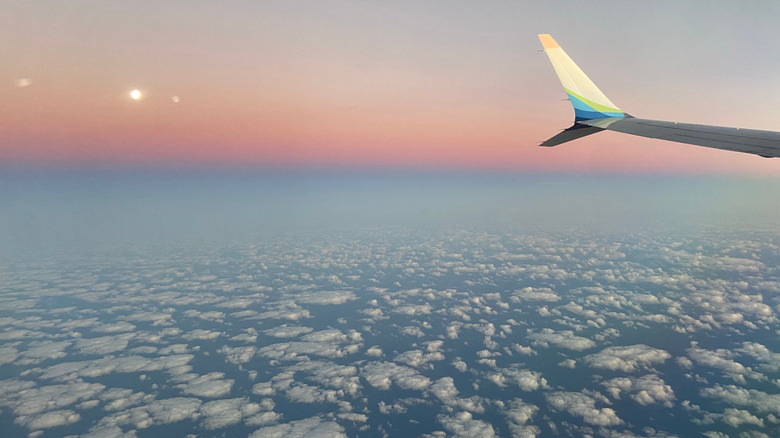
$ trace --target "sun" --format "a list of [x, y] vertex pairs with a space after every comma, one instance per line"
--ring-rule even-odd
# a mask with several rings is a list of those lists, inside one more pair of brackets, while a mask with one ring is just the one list
[[129, 93], [131, 98], [134, 100], [141, 100], [139, 99], [143, 96], [142, 95], [141, 91], [137, 89], [134, 89]]

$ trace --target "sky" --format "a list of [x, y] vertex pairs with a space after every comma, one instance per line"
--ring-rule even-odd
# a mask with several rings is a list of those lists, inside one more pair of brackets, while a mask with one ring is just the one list
[[[105, 2], [5, 1], [0, 16], [0, 161], [5, 166], [203, 166], [355, 168], [417, 168], [605, 172], [778, 174], [780, 160], [606, 133], [551, 149], [536, 147], [540, 142], [571, 125], [573, 112], [536, 36], [549, 32], [617, 106], [638, 117], [780, 131], [780, 85], [776, 73], [780, 68], [780, 5], [773, 2], [738, 3], [723, 1], [591, 2], [345, 1]], [[135, 88], [142, 94], [137, 101], [129, 95]]]

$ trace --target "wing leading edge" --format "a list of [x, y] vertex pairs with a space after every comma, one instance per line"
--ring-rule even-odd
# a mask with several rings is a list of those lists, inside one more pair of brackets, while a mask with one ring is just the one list
[[550, 35], [540, 34], [539, 38], [574, 108], [575, 114], [574, 125], [542, 143], [541, 146], [554, 146], [605, 130], [645, 137], [758, 155], [764, 157], [780, 157], [780, 132], [671, 122], [636, 118], [622, 111], [608, 99], [565, 53]]

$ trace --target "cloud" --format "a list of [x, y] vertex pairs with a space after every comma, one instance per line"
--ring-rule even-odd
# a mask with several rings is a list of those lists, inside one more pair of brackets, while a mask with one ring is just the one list
[[424, 376], [418, 374], [416, 370], [390, 362], [370, 362], [363, 367], [360, 374], [367, 380], [370, 385], [379, 389], [386, 390], [390, 388], [393, 383], [403, 389], [423, 390], [428, 388], [431, 384], [431, 380]]
[[332, 421], [326, 421], [318, 417], [311, 417], [306, 419], [265, 427], [258, 429], [251, 434], [248, 438], [346, 438], [347, 436], [342, 426]]
[[558, 363], [559, 366], [572, 369], [576, 368], [576, 360], [570, 359], [566, 359]]
[[286, 308], [270, 310], [259, 314], [255, 317], [259, 319], [279, 319], [295, 321], [302, 319], [312, 318], [309, 310], [295, 307], [297, 308]]
[[521, 301], [544, 302], [556, 302], [561, 299], [552, 289], [546, 288], [537, 288], [527, 287], [519, 291], [514, 292], [511, 300], [516, 303]]
[[216, 350], [220, 353], [225, 355], [228, 362], [235, 364], [241, 364], [249, 362], [254, 356], [257, 350], [256, 346], [238, 347], [232, 347], [224, 346]]
[[518, 366], [513, 366], [509, 368], [498, 369], [498, 373], [488, 373], [487, 378], [503, 388], [508, 383], [512, 383], [516, 385], [523, 391], [533, 391], [538, 389], [547, 387], [547, 380], [541, 376], [539, 372], [523, 369]]
[[136, 330], [136, 326], [124, 321], [113, 323], [100, 325], [92, 328], [93, 331], [98, 332], [107, 333], [128, 332]]
[[234, 380], [230, 379], [224, 379], [224, 373], [218, 372], [213, 372], [195, 378], [184, 384], [178, 386], [184, 393], [201, 397], [207, 397], [211, 398], [224, 396], [230, 393]]
[[96, 383], [88, 383], [80, 381], [76, 381], [65, 384], [50, 385], [37, 387], [34, 383], [27, 381], [14, 379], [0, 381], [0, 406], [11, 408], [18, 417], [32, 417], [45, 411], [56, 410], [72, 405], [76, 403], [94, 398], [105, 389], [104, 385]]
[[188, 309], [183, 314], [188, 317], [192, 318], [196, 318], [208, 321], [219, 322], [223, 322], [225, 316], [224, 312], [218, 311], [211, 311], [203, 312], [193, 309]]
[[537, 426], [527, 424], [535, 415], [540, 409], [536, 406], [525, 402], [517, 398], [509, 401], [509, 408], [502, 412], [507, 417], [508, 425], [513, 437], [522, 438], [530, 438], [535, 437], [541, 434], [541, 429]]
[[349, 421], [356, 423], [366, 423], [369, 419], [367, 415], [349, 412], [345, 413], [341, 413], [337, 414], [337, 417], [342, 420]]
[[0, 365], [14, 362], [18, 356], [18, 351], [14, 347], [10, 346], [2, 346], [0, 349]]
[[302, 337], [302, 340], [306, 342], [338, 343], [342, 343], [347, 341], [348, 339], [347, 335], [346, 335], [337, 329], [328, 329], [310, 333]]
[[[724, 349], [710, 350], [706, 350], [698, 347], [697, 343], [692, 342], [691, 347], [686, 350], [690, 359], [700, 365], [707, 366], [721, 370], [727, 375], [739, 383], [745, 383], [744, 377], [748, 377], [756, 380], [764, 379], [763, 375], [731, 359], [735, 355], [729, 350]], [[760, 350], [755, 345], [750, 345], [748, 351], [755, 353]]]
[[188, 332], [181, 336], [186, 340], [190, 341], [197, 340], [213, 340], [224, 334], [223, 332], [219, 331], [214, 331], [203, 329], [197, 329]]
[[415, 326], [406, 326], [402, 328], [401, 327], [401, 332], [404, 336], [423, 337], [425, 336], [425, 333], [419, 327]]
[[260, 405], [256, 403], [252, 403], [245, 399], [239, 398], [215, 400], [203, 404], [200, 409], [200, 413], [204, 416], [203, 421], [204, 428], [211, 430], [221, 428], [238, 423], [245, 417], [258, 413], [261, 409]]
[[[143, 403], [147, 403], [154, 399], [153, 396], [140, 392], [133, 392], [132, 390], [123, 388], [110, 388], [99, 395], [100, 400], [106, 403], [103, 408], [105, 411], [119, 411]], [[88, 402], [97, 402], [97, 400], [91, 400]]]
[[260, 349], [257, 354], [268, 358], [282, 360], [295, 360], [308, 355], [332, 358], [341, 358], [356, 353], [359, 349], [359, 344], [353, 344], [342, 347], [336, 343], [304, 342], [289, 342], [269, 345]]
[[447, 376], [436, 381], [430, 388], [431, 393], [441, 401], [447, 407], [454, 409], [476, 413], [484, 413], [485, 408], [480, 397], [474, 396], [467, 398], [462, 398], [458, 397], [459, 392], [454, 385], [454, 381], [451, 377]]
[[309, 333], [313, 331], [313, 329], [308, 327], [282, 325], [280, 326], [265, 330], [263, 333], [269, 336], [277, 338], [291, 338], [300, 336], [300, 335]]
[[383, 355], [383, 351], [379, 346], [375, 345], [367, 349], [365, 353], [366, 355], [376, 357], [380, 357]]
[[252, 393], [261, 396], [270, 396], [275, 394], [275, 390], [272, 385], [272, 382], [260, 382], [254, 385], [253, 384]]
[[55, 410], [32, 416], [20, 416], [15, 419], [14, 423], [26, 426], [31, 430], [47, 429], [48, 428], [70, 424], [80, 421], [81, 418], [79, 414], [71, 410]]
[[747, 389], [738, 387], [734, 385], [723, 385], [717, 384], [713, 387], [705, 388], [700, 391], [702, 396], [719, 399], [729, 404], [733, 405], [750, 407], [759, 412], [768, 412], [776, 415], [780, 415], [780, 394], [771, 394], [753, 389]]
[[357, 298], [353, 292], [349, 291], [319, 291], [317, 292], [306, 292], [295, 295], [295, 302], [306, 304], [327, 305], [340, 305]]
[[589, 339], [574, 335], [573, 331], [566, 331], [556, 332], [551, 329], [544, 329], [539, 333], [529, 333], [527, 338], [534, 340], [534, 345], [544, 346], [545, 347], [551, 344], [564, 348], [576, 351], [581, 351], [595, 347], [596, 343]]
[[633, 372], [643, 368], [648, 368], [653, 365], [665, 362], [671, 356], [668, 352], [641, 344], [638, 345], [609, 347], [597, 353], [586, 356], [582, 359], [592, 367], [627, 372]]
[[765, 346], [759, 343], [753, 342], [743, 342], [742, 347], [735, 350], [735, 352], [750, 356], [762, 363], [760, 367], [769, 372], [776, 372], [780, 371], [780, 353], [776, 353], [771, 351]]
[[552, 409], [559, 411], [565, 411], [574, 416], [581, 417], [586, 423], [598, 426], [613, 426], [623, 424], [623, 422], [611, 408], [603, 408], [599, 409], [595, 407], [596, 400], [584, 394], [577, 392], [569, 392], [558, 391], [545, 394], [548, 403]]
[[66, 356], [65, 350], [72, 345], [71, 341], [48, 341], [33, 341], [28, 345], [26, 349], [20, 352], [20, 357], [17, 362], [18, 365], [28, 365], [37, 364], [45, 360], [62, 358]]
[[738, 428], [744, 424], [752, 425], [764, 428], [764, 420], [752, 415], [750, 412], [743, 410], [731, 408], [726, 408], [722, 417], [724, 422], [736, 428]]
[[519, 344], [512, 344], [512, 349], [518, 353], [524, 355], [537, 355], [537, 353], [532, 347], [528, 346], [523, 346]]
[[427, 367], [433, 368], [431, 362], [444, 360], [445, 358], [441, 352], [437, 351], [426, 353], [424, 353], [420, 350], [411, 350], [397, 355], [394, 359], [395, 362], [399, 362], [416, 368]]
[[444, 427], [448, 431], [456, 438], [488, 438], [496, 436], [494, 429], [490, 424], [480, 420], [473, 419], [472, 414], [464, 411], [453, 416], [445, 415], [440, 415], [437, 417], [439, 421]]
[[91, 430], [89, 435], [97, 437], [104, 436], [122, 436], [120, 426], [130, 426], [137, 429], [144, 429], [152, 426], [179, 422], [186, 420], [195, 420], [199, 418], [200, 414], [199, 410], [202, 404], [201, 400], [193, 398], [177, 397], [159, 400], [154, 400], [145, 405], [121, 411], [101, 418]]
[[653, 374], [649, 374], [639, 378], [623, 377], [615, 378], [601, 383], [613, 397], [619, 399], [621, 394], [629, 394], [633, 400], [642, 405], [660, 404], [668, 408], [673, 407], [675, 396], [672, 388], [668, 385], [659, 377]]
[[266, 426], [278, 422], [282, 418], [281, 414], [274, 412], [262, 412], [249, 417], [244, 420], [244, 423], [248, 426]]
[[286, 396], [290, 401], [298, 403], [322, 403], [326, 402], [331, 403], [337, 403], [343, 395], [343, 391], [329, 390], [322, 389], [314, 386], [299, 382], [296, 382], [286, 390]]
[[404, 305], [393, 308], [392, 311], [399, 314], [410, 316], [417, 316], [430, 314], [434, 308], [429, 304], [425, 303], [418, 305]]
[[162, 356], [154, 358], [149, 358], [135, 355], [119, 357], [109, 357], [90, 361], [68, 362], [62, 362], [42, 370], [41, 378], [62, 381], [69, 381], [81, 377], [94, 377], [114, 373], [128, 373], [166, 370], [170, 373], [174, 373], [190, 362], [195, 357], [190, 354], [177, 354], [179, 355]]
[[357, 368], [350, 365], [342, 365], [327, 361], [305, 361], [287, 368], [287, 370], [297, 372], [304, 372], [306, 375], [306, 379], [324, 386], [338, 389], [345, 393], [355, 396], [359, 393], [360, 385]]

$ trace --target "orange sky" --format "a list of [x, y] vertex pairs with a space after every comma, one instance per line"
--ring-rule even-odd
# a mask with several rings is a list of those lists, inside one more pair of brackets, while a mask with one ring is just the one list
[[[354, 166], [641, 172], [712, 172], [780, 174], [780, 161], [605, 132], [549, 150], [535, 145], [570, 125], [573, 113], [535, 36], [538, 31], [553, 32], [563, 47], [620, 107], [641, 117], [780, 130], [779, 85], [766, 74], [761, 59], [751, 58], [759, 72], [732, 67], [703, 78], [682, 50], [656, 59], [650, 72], [647, 59], [670, 47], [664, 39], [628, 52], [616, 44], [599, 44], [604, 35], [580, 36], [550, 10], [503, 6], [506, 10], [482, 12], [467, 3], [451, 2], [446, 10], [335, 2], [327, 8], [316, 5], [232, 2], [221, 6], [196, 2], [186, 9], [150, 3], [114, 6], [98, 2], [33, 4], [19, 2], [0, 18], [4, 62], [0, 69], [1, 89], [0, 160], [7, 164], [102, 164]], [[725, 62], [721, 59], [701, 56], [702, 70]], [[693, 48], [709, 53], [715, 41], [697, 40]], [[748, 55], [719, 52], [723, 58], [738, 62]], [[144, 95], [135, 102], [128, 93], [137, 87]], [[21, 78], [30, 79], [29, 86], [18, 87]], [[625, 35], [633, 44], [647, 40]]]

